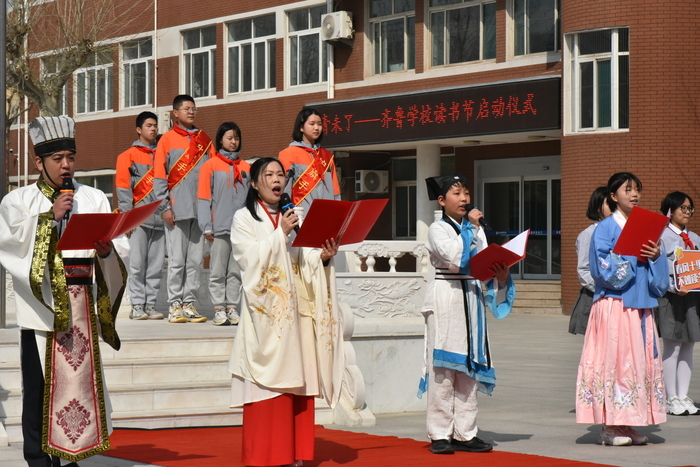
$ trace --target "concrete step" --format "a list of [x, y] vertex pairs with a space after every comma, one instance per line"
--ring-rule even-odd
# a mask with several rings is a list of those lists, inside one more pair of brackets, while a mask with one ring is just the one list
[[531, 280], [517, 280], [513, 282], [515, 282], [516, 288], [518, 292], [523, 291], [561, 292], [561, 285], [560, 281]]
[[556, 306], [561, 306], [560, 300], [530, 299], [520, 299], [516, 298], [514, 306], [525, 308], [549, 307]]
[[[195, 357], [230, 356], [234, 336], [230, 337], [198, 337], [189, 338], [173, 337], [131, 338], [123, 339], [121, 349], [116, 351], [107, 345], [100, 344], [103, 361], [111, 360], [147, 359], [162, 358]], [[189, 324], [180, 324], [184, 327]]]
[[514, 306], [511, 313], [526, 314], [553, 315], [562, 315], [562, 306], [554, 307], [520, 307]]
[[533, 299], [550, 300], [554, 300], [558, 302], [561, 300], [561, 293], [553, 291], [543, 291], [539, 290], [535, 291], [524, 290], [517, 289], [516, 299]]

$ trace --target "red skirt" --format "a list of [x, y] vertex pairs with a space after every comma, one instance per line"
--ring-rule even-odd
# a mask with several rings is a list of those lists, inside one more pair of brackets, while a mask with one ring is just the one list
[[314, 455], [315, 419], [314, 396], [297, 396], [290, 394], [282, 394], [274, 398], [244, 405], [243, 412], [243, 422], [242, 461], [245, 466], [266, 466], [290, 464], [298, 460], [313, 460]]

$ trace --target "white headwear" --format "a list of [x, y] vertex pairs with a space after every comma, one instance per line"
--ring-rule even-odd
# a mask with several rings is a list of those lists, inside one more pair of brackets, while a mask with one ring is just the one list
[[57, 117], [39, 117], [31, 121], [29, 125], [29, 135], [34, 146], [36, 156], [43, 158], [59, 151], [68, 150], [76, 152], [76, 148], [74, 136], [75, 130], [75, 123], [72, 118], [65, 116], [59, 116]]

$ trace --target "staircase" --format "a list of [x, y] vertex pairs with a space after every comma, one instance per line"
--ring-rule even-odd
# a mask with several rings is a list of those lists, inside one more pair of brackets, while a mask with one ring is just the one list
[[[115, 427], [164, 428], [171, 427], [240, 425], [242, 420], [242, 410], [229, 408], [231, 374], [226, 369], [236, 327], [217, 327], [210, 324], [172, 324], [164, 322], [136, 322], [119, 318], [117, 325], [122, 339], [122, 349], [118, 352], [102, 343], [101, 348], [104, 371], [113, 409], [112, 420]], [[16, 327], [9, 329], [0, 329], [0, 423], [4, 424], [10, 442], [22, 442], [21, 423], [21, 382], [19, 362], [18, 331]], [[316, 422], [322, 424], [333, 423], [333, 412], [323, 400], [317, 399]]]
[[557, 280], [515, 280], [516, 292], [516, 298], [512, 312], [517, 313], [532, 314], [562, 315], [561, 294], [561, 283]]

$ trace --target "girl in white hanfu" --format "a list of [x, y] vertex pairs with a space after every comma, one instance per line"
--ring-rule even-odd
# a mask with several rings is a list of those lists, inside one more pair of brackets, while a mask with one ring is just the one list
[[234, 257], [241, 268], [243, 289], [241, 317], [228, 368], [233, 375], [231, 407], [243, 407], [243, 464], [259, 466], [282, 465], [302, 465], [302, 460], [312, 460], [314, 451], [314, 397], [324, 397], [332, 408], [338, 401], [344, 366], [340, 317], [332, 275], [332, 259], [338, 249], [338, 243], [330, 238], [319, 248], [291, 248], [299, 220], [293, 210], [280, 214], [279, 202], [285, 182], [284, 168], [276, 158], [261, 158], [251, 166], [251, 185], [246, 201], [246, 209], [240, 209], [234, 216], [231, 240]]

